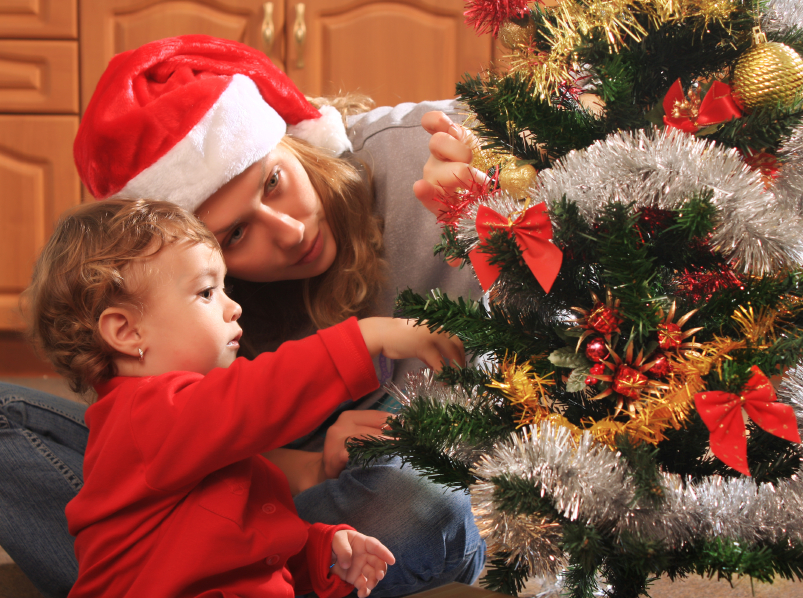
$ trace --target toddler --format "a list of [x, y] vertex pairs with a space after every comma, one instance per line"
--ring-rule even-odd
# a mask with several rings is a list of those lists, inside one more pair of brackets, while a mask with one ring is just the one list
[[390, 358], [419, 357], [438, 370], [441, 359], [463, 361], [462, 345], [456, 339], [390, 318], [351, 319], [251, 360], [236, 357], [241, 335], [239, 305], [227, 297], [223, 287], [226, 270], [217, 240], [195, 217], [171, 203], [141, 200], [110, 200], [81, 205], [63, 217], [38, 260], [25, 302], [34, 339], [76, 392], [97, 391], [97, 399], [86, 412], [89, 437], [84, 464], [84, 487], [65, 509], [79, 564], [79, 577], [69, 597], [288, 597], [313, 591], [321, 598], [339, 598], [356, 589], [360, 598], [369, 595], [395, 558], [383, 544], [344, 525], [307, 524], [297, 516], [285, 474], [261, 455], [315, 429], [342, 401], [358, 399], [378, 386], [371, 358], [381, 353]]

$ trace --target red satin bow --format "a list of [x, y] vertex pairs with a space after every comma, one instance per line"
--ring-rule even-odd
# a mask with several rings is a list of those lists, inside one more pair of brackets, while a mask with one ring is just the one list
[[[742, 116], [742, 112], [732, 97], [730, 87], [726, 84], [716, 81], [712, 84], [699, 106], [696, 116], [691, 100], [685, 98], [679, 78], [670, 88], [662, 103], [665, 114], [663, 120], [666, 125], [691, 133], [696, 133], [701, 126], [706, 126], [725, 122]], [[689, 113], [682, 116], [672, 116], [678, 106]]]
[[719, 459], [729, 466], [745, 475], [750, 475], [747, 463], [747, 448], [745, 426], [741, 410], [742, 406], [754, 422], [767, 432], [790, 441], [800, 443], [801, 440], [792, 406], [777, 403], [775, 392], [770, 381], [756, 365], [751, 368], [753, 374], [745, 388], [739, 395], [718, 391], [697, 393], [694, 399], [697, 410], [710, 432], [710, 449]]
[[[549, 241], [552, 239], [552, 226], [546, 211], [546, 204], [542, 203], [527, 209], [514, 223], [486, 206], [480, 206], [477, 213], [476, 226], [481, 243], [487, 240], [494, 229], [508, 228], [515, 233], [515, 239], [526, 263], [544, 290], [548, 293], [558, 274], [562, 261], [562, 251]], [[488, 262], [488, 255], [481, 245], [469, 252], [469, 257], [483, 289], [487, 291], [499, 276], [500, 268]]]

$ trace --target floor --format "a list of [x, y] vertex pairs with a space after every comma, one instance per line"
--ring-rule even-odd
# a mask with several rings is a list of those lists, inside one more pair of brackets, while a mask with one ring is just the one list
[[[716, 581], [695, 577], [673, 583], [664, 577], [651, 586], [650, 595], [655, 598], [803, 598], [803, 582], [791, 582], [784, 580], [779, 580], [772, 584], [751, 583], [749, 579], [738, 579], [732, 588], [726, 581]], [[33, 585], [22, 573], [0, 546], [0, 598], [43, 598]], [[61, 379], [54, 377], [20, 378], [6, 378], [0, 380], [35, 388], [74, 400], [80, 400], [68, 388]], [[558, 593], [553, 584], [543, 579], [532, 579], [521, 594], [521, 598], [558, 598]]]

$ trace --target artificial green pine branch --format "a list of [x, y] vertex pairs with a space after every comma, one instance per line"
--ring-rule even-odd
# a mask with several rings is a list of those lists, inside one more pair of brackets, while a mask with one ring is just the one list
[[526, 581], [530, 574], [528, 565], [523, 559], [513, 558], [512, 562], [508, 563], [509, 553], [500, 552], [489, 560], [485, 576], [480, 580], [481, 585], [489, 590], [515, 596], [524, 589]]
[[635, 490], [632, 506], [641, 505], [656, 507], [664, 500], [664, 491], [662, 486], [659, 465], [657, 461], [658, 449], [652, 446], [643, 443], [637, 444], [623, 434], [617, 437], [616, 447], [629, 466], [626, 471], [635, 484]]
[[397, 300], [397, 316], [425, 321], [431, 329], [441, 328], [445, 331], [460, 336], [468, 353], [484, 354], [490, 351], [502, 356], [507, 352], [525, 356], [533, 355], [543, 351], [548, 339], [527, 335], [510, 322], [516, 322], [517, 318], [513, 318], [501, 308], [494, 306], [489, 313], [479, 302], [465, 301], [461, 298], [452, 302], [447, 295], [435, 291], [431, 297], [424, 297], [408, 289], [400, 294]]

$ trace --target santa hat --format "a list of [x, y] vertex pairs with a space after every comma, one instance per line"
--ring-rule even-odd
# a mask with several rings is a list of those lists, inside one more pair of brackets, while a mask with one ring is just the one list
[[74, 159], [81, 178], [95, 198], [148, 198], [170, 201], [192, 211], [223, 185], [270, 152], [286, 133], [338, 154], [352, 149], [339, 112], [328, 105], [318, 112], [288, 78], [265, 55], [240, 43], [199, 35], [162, 39], [114, 56], [100, 80], [80, 124], [74, 145]]

